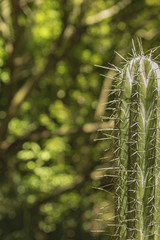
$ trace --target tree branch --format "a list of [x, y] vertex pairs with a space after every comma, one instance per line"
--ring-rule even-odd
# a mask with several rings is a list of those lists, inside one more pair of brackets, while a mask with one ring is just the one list
[[114, 126], [114, 122], [111, 120], [107, 122], [95, 123], [88, 123], [82, 126], [83, 127], [74, 126], [70, 128], [66, 129], [60, 128], [56, 130], [52, 131], [47, 130], [45, 127], [41, 126], [29, 132], [28, 132], [14, 141], [15, 142], [10, 143], [6, 140], [2, 142], [0, 147], [1, 153], [1, 158], [3, 155], [3, 157], [7, 154], [12, 154], [16, 153], [21, 149], [22, 149], [23, 144], [27, 141], [31, 141], [38, 142], [42, 140], [50, 138], [54, 136], [64, 136], [77, 134], [82, 132], [83, 133], [87, 134], [95, 132], [99, 129], [104, 129], [113, 128]]
[[10, 29], [9, 25], [10, 21], [10, 11], [11, 10], [7, 9], [8, 10], [7, 12], [5, 8], [5, 11], [3, 7], [3, 2], [0, 2], [0, 32], [2, 36], [5, 41], [6, 47], [10, 52], [11, 47], [9, 46], [8, 45], [10, 38], [11, 38], [10, 33]]
[[[100, 95], [97, 107], [95, 112], [94, 119], [99, 121], [99, 118], [104, 115], [105, 110], [107, 102], [109, 97], [112, 84], [112, 82], [114, 78], [117, 73], [116, 69], [112, 68], [107, 68], [105, 69], [109, 69], [109, 70], [105, 76], [104, 76], [105, 78], [102, 86]], [[114, 60], [115, 64], [116, 67], [118, 64], [118, 55], [116, 55]], [[97, 66], [101, 68], [106, 68], [102, 66], [101, 66]]]
[[17, 113], [23, 101], [25, 100], [32, 90], [36, 85], [40, 81], [55, 68], [58, 62], [62, 59], [66, 58], [70, 52], [74, 47], [80, 40], [82, 35], [86, 30], [88, 26], [96, 23], [103, 20], [103, 19], [111, 16], [117, 13], [131, 2], [131, 0], [122, 0], [121, 2], [109, 9], [104, 11], [93, 17], [93, 16], [88, 18], [86, 24], [86, 25], [81, 26], [80, 22], [80, 26], [75, 29], [67, 41], [67, 46], [65, 47], [63, 52], [59, 52], [57, 49], [63, 38], [67, 27], [65, 26], [59, 39], [56, 48], [57, 51], [55, 51], [55, 44], [52, 49], [50, 54], [48, 55], [44, 69], [36, 75], [34, 75], [28, 80], [26, 82], [17, 92], [12, 99], [9, 107], [7, 113], [6, 117], [2, 123], [0, 130], [1, 141], [5, 140], [7, 133], [8, 129], [8, 125], [10, 121]]
[[73, 183], [66, 186], [62, 187], [56, 189], [48, 195], [42, 198], [38, 199], [32, 207], [40, 208], [39, 207], [39, 206], [48, 202], [56, 201], [54, 200], [63, 194], [70, 192], [74, 190], [77, 190], [81, 188], [87, 180], [87, 178], [83, 176], [79, 176]]
[[43, 70], [36, 75], [34, 75], [24, 83], [24, 84], [17, 92], [11, 101], [10, 105], [8, 109], [6, 117], [3, 121], [0, 130], [0, 135], [1, 141], [5, 140], [7, 133], [8, 129], [8, 125], [10, 121], [17, 113], [20, 107], [23, 102], [27, 97], [35, 86], [47, 75], [56, 68], [57, 63], [62, 59], [65, 59], [74, 47], [80, 40], [82, 35], [86, 30], [86, 27], [84, 26], [78, 28], [78, 26], [76, 29], [72, 34], [68, 40], [67, 38], [67, 45], [62, 53], [58, 51], [58, 47], [61, 43], [63, 39], [63, 37], [65, 33], [66, 26], [65, 25], [61, 35], [56, 44], [52, 47], [51, 52], [48, 56], [44, 67]]
[[86, 25], [91, 26], [89, 25], [93, 25], [99, 23], [104, 20], [117, 14], [118, 13], [132, 2], [132, 0], [123, 0], [119, 2], [118, 3], [118, 4], [106, 10], [102, 11], [99, 13], [93, 16], [88, 17], [86, 20]]
[[115, 71], [113, 70], [109, 70], [107, 74], [101, 89], [101, 91], [98, 104], [95, 112], [95, 117], [94, 115], [95, 120], [99, 120], [99, 118], [103, 115], [105, 111], [105, 107], [106, 107], [104, 103], [107, 103], [108, 101], [109, 94], [110, 92], [106, 90], [110, 90], [111, 89], [112, 81], [112, 80], [115, 75]]

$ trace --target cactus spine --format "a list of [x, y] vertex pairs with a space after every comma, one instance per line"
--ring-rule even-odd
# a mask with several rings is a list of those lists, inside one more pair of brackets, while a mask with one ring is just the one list
[[120, 74], [120, 78], [116, 78], [115, 101], [115, 118], [114, 139], [115, 146], [114, 154], [116, 174], [117, 176], [115, 184], [115, 231], [112, 239], [121, 240], [156, 240], [160, 239], [160, 69], [157, 63], [151, 59], [151, 54], [146, 56], [142, 52], [138, 56], [134, 51], [134, 57], [126, 63]]

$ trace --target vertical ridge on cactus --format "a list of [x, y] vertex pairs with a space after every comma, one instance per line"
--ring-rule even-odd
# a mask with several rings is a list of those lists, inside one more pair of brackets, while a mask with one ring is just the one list
[[113, 91], [115, 96], [114, 103], [114, 111], [115, 127], [113, 132], [114, 144], [116, 146], [114, 150], [114, 160], [115, 174], [117, 176], [115, 183], [115, 229], [113, 239], [120, 240], [156, 240], [160, 239], [160, 69], [157, 63], [152, 60], [151, 55], [144, 55], [142, 51], [139, 55], [134, 51], [134, 57], [126, 63], [120, 74], [120, 76], [115, 79], [115, 87]]

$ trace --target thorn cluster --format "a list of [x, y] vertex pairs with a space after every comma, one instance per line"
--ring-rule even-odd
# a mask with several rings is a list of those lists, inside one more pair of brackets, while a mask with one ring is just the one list
[[[104, 139], [112, 138], [114, 148], [112, 161], [114, 174], [109, 173], [110, 176], [115, 177], [114, 193], [115, 197], [115, 215], [110, 224], [114, 227], [114, 233], [111, 239], [118, 240], [160, 240], [160, 69], [157, 62], [152, 57], [152, 49], [146, 56], [143, 52], [142, 46], [139, 42], [140, 54], [137, 54], [133, 42], [133, 54], [129, 60], [122, 58], [126, 63], [122, 69], [112, 66], [118, 73], [114, 79], [114, 85], [113, 90], [108, 90], [112, 96], [112, 100], [107, 103], [107, 109], [112, 112], [110, 119], [115, 120], [115, 125], [114, 129], [105, 129]], [[111, 167], [105, 171], [111, 171]]]

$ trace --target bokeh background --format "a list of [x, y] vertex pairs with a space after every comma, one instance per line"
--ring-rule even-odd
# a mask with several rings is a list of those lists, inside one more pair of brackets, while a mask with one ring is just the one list
[[116, 51], [126, 58], [130, 57], [133, 39], [137, 48], [137, 37], [142, 39], [144, 51], [160, 45], [160, 0], [0, 0], [0, 170], [0, 240], [104, 240], [111, 239], [112, 227], [107, 225], [108, 219], [114, 215], [113, 198], [113, 179], [102, 170], [97, 169], [110, 166], [109, 158], [112, 154], [111, 141], [94, 139], [105, 138], [99, 129], [113, 127], [113, 120], [102, 121], [102, 116], [110, 116], [105, 110], [108, 99], [108, 91], [111, 87], [114, 71], [96, 67], [95, 65], [110, 66], [109, 63], [122, 67], [125, 62], [114, 52]]

